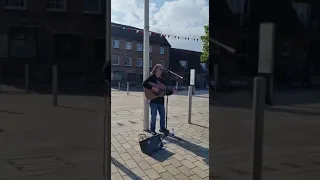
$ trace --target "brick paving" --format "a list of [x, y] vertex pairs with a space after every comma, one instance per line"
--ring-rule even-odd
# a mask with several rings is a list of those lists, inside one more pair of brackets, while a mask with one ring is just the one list
[[[0, 180], [15, 179], [23, 180], [40, 179], [102, 179], [102, 163], [101, 158], [103, 153], [102, 149], [103, 143], [103, 98], [99, 97], [79, 96], [71, 96], [63, 95], [59, 96], [59, 106], [54, 108], [51, 103], [52, 98], [50, 95], [26, 94], [22, 91], [17, 91], [13, 93], [0, 93], [0, 127], [5, 130], [0, 135], [0, 143], [6, 145], [0, 151], [1, 156], [0, 169], [6, 171], [0, 173]], [[208, 144], [209, 140], [208, 123], [208, 94], [199, 92], [199, 97], [194, 96], [193, 122], [199, 125], [187, 125], [187, 95], [183, 94], [172, 96], [169, 101], [169, 107], [168, 128], [174, 128], [176, 135], [183, 139], [183, 141], [167, 138], [164, 142], [165, 148], [151, 157], [141, 153], [138, 141], [138, 136], [142, 131], [142, 92], [132, 92], [128, 97], [125, 92], [112, 91], [112, 178], [117, 180], [128, 179], [208, 179]]]
[[[0, 126], [5, 131], [0, 133], [1, 153], [0, 168], [4, 173], [0, 172], [0, 180], [17, 179], [22, 180], [87, 179], [101, 179], [102, 170], [103, 112], [103, 101], [102, 97], [74, 96], [59, 96], [59, 107], [53, 108], [51, 104], [51, 96], [19, 93], [13, 94], [0, 94]], [[185, 92], [170, 97], [169, 104], [168, 128], [174, 128], [176, 134], [182, 141], [169, 138], [165, 140], [165, 148], [157, 153], [150, 157], [142, 153], [138, 144], [138, 136], [142, 131], [142, 94], [138, 92], [130, 92], [129, 96], [124, 92], [112, 91], [112, 178], [117, 180], [126, 179], [209, 179], [209, 128], [209, 101], [207, 91], [197, 91], [193, 99], [192, 125], [187, 124], [187, 104], [188, 100]], [[314, 92], [294, 93], [280, 92], [274, 95], [278, 105], [266, 110], [264, 160], [263, 179], [275, 180], [280, 179], [300, 180], [306, 178], [311, 180], [320, 178], [320, 149], [319, 132], [320, 98], [318, 93]], [[237, 106], [249, 106], [246, 102], [252, 102], [251, 94], [229, 94], [225, 100], [221, 94], [221, 100], [226, 104], [211, 106], [211, 129], [210, 140], [214, 141], [214, 146], [210, 148], [210, 152], [214, 154], [212, 164], [215, 168], [210, 172], [213, 179], [234, 180], [249, 179], [250, 175], [252, 128], [251, 113], [250, 108]], [[306, 102], [297, 102], [303, 98]], [[230, 103], [235, 107], [226, 106]]]
[[[113, 91], [114, 100], [112, 103], [112, 111], [113, 131], [112, 144], [113, 148], [112, 157], [114, 158], [113, 165], [113, 179], [127, 179], [133, 177], [140, 179], [193, 179], [209, 179], [208, 153], [209, 145], [209, 133], [208, 129], [209, 125], [208, 100], [208, 92], [203, 91], [199, 91], [197, 95], [193, 97], [192, 125], [187, 124], [188, 110], [187, 104], [188, 98], [185, 92], [169, 97], [168, 118], [168, 129], [173, 128], [176, 136], [182, 139], [181, 141], [175, 138], [166, 138], [164, 141], [164, 149], [154, 154], [150, 157], [142, 153], [138, 144], [139, 136], [142, 132], [142, 106], [142, 94], [138, 92], [132, 92], [129, 96], [131, 102], [128, 102], [128, 96], [123, 96], [124, 92]], [[156, 125], [159, 127], [159, 120]]]

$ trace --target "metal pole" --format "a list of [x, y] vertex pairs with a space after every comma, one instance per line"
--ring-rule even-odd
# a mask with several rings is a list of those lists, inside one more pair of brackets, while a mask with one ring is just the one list
[[189, 102], [188, 107], [188, 124], [191, 124], [191, 120], [192, 108], [192, 98], [193, 86], [189, 86], [188, 93], [188, 97], [189, 99], [188, 104]]
[[[149, 76], [149, 0], [144, 0], [144, 31], [143, 54], [143, 80], [146, 80]], [[144, 107], [143, 116], [144, 120], [143, 121], [143, 127], [144, 131], [148, 131], [149, 129], [149, 112], [148, 101], [144, 95], [143, 97]]]
[[29, 92], [29, 68], [28, 64], [25, 64], [25, 91], [28, 92]]
[[57, 106], [58, 102], [58, 96], [57, 98], [58, 92], [58, 69], [57, 65], [53, 65], [52, 70], [52, 90], [53, 106]]
[[[103, 180], [107, 180], [111, 179], [111, 161], [112, 163], [111, 154], [111, 83], [109, 78], [106, 83], [107, 87], [105, 95], [105, 107], [104, 128], [104, 144], [103, 165]], [[109, 0], [107, 1], [106, 2], [106, 32], [105, 37], [106, 43], [105, 41], [106, 53], [106, 63], [111, 65], [111, 13], [111, 1]], [[110, 72], [108, 73], [111, 73], [111, 68], [110, 66]]]
[[266, 86], [266, 82], [265, 78], [260, 77], [256, 77], [254, 80], [253, 107], [253, 151], [252, 172], [252, 180], [261, 180], [262, 174], [262, 166], [263, 146], [264, 123], [264, 118], [265, 98]]
[[121, 91], [121, 82], [118, 82], [118, 90]]
[[129, 82], [127, 82], [127, 95], [129, 95]]
[[217, 64], [215, 65], [214, 66], [214, 91], [217, 92], [218, 90], [218, 86], [219, 74], [218, 70], [219, 72], [219, 68]]
[[0, 92], [2, 92], [2, 84], [3, 80], [2, 71], [2, 67], [0, 65]]
[[179, 85], [178, 80], [176, 83], [176, 89], [178, 89]]

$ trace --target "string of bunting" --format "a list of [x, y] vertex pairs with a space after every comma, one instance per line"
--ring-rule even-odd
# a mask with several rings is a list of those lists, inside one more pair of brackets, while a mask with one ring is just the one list
[[[172, 35], [166, 34], [157, 33], [153, 32], [150, 31], [149, 34], [151, 36], [158, 36], [163, 37], [161, 36], [168, 38], [174, 38], [180, 40], [186, 40], [197, 41], [197, 42], [201, 41], [201, 38], [197, 38], [185, 37]], [[114, 25], [110, 25], [113, 27], [121, 28], [128, 31], [129, 32], [133, 32], [131, 31], [141, 34], [142, 36], [144, 32], [143, 30], [139, 30], [134, 28], [130, 28], [122, 26]]]

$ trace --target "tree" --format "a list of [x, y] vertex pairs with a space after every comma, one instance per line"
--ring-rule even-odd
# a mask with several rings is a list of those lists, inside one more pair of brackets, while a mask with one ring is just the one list
[[209, 25], [206, 25], [204, 26], [205, 30], [205, 35], [200, 37], [202, 38], [201, 39], [203, 43], [203, 47], [202, 49], [203, 51], [200, 58], [201, 62], [207, 62], [209, 58]]

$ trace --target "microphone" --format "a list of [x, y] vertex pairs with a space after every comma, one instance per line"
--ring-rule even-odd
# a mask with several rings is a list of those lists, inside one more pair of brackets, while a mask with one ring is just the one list
[[169, 70], [170, 69], [163, 68], [163, 72], [162, 70], [163, 74], [170, 74], [168, 73], [172, 74], [181, 79], [183, 79], [183, 77]]
[[168, 73], [170, 71], [168, 69], [164, 68], [163, 69], [163, 73]]

